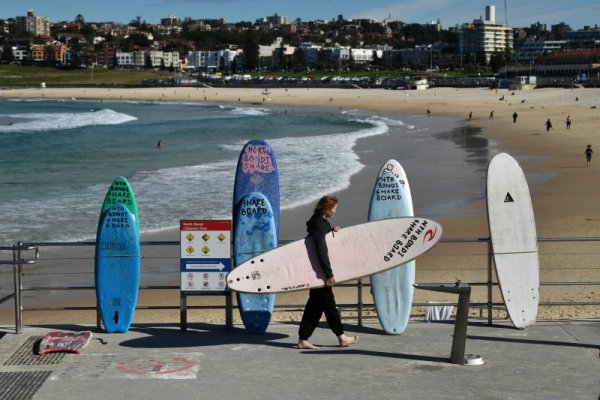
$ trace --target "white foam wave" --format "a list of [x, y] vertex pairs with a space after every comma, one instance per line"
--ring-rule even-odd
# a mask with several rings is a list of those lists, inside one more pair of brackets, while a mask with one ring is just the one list
[[[361, 138], [385, 134], [389, 131], [388, 125], [382, 120], [370, 117], [356, 121], [367, 123], [371, 126], [356, 131], [325, 135], [272, 139], [268, 140], [275, 153], [279, 170], [281, 206], [284, 210], [311, 203], [322, 195], [349, 188], [351, 177], [362, 169], [363, 165], [359, 161], [359, 156], [352, 150], [357, 140]], [[228, 151], [239, 151], [245, 143], [241, 141], [236, 143], [224, 144], [220, 147]], [[322, 173], [327, 170], [327, 174]]]
[[[180, 219], [231, 219], [231, 205], [237, 155], [223, 160], [195, 165], [140, 171], [128, 178], [137, 196], [142, 232], [152, 232], [178, 226]], [[353, 116], [352, 120], [362, 123], [359, 129], [333, 134], [268, 139], [276, 154], [279, 170], [281, 201], [281, 208], [288, 209], [311, 203], [323, 195], [348, 188], [351, 177], [363, 168], [354, 149], [357, 140], [365, 137], [386, 134], [390, 128], [384, 120], [370, 116], [360, 118]], [[106, 182], [80, 190], [36, 200], [25, 200], [23, 209], [27, 213], [14, 213], [14, 208], [4, 208], [0, 202], [0, 215], [8, 215], [5, 228], [11, 228], [4, 235], [9, 238], [21, 239], [24, 235], [33, 240], [48, 240], [48, 232], [52, 232], [53, 226], [47, 225], [45, 215], [54, 215], [52, 225], [60, 224], [60, 240], [84, 240], [93, 239], [101, 201], [106, 191]], [[120, 116], [124, 118], [129, 116], [107, 110], [64, 115], [65, 120], [103, 113], [106, 120]], [[219, 146], [233, 154], [239, 154], [246, 141], [240, 140]], [[55, 118], [56, 114], [39, 114], [35, 120], [39, 123], [49, 116]], [[19, 227], [39, 227], [33, 231], [25, 233]], [[42, 237], [36, 237], [38, 231]]]
[[270, 114], [269, 110], [263, 108], [243, 107], [234, 107], [221, 105], [220, 108], [225, 111], [229, 111], [231, 114], [245, 116], [261, 116]]
[[29, 99], [7, 99], [7, 101], [12, 102], [38, 102], [45, 101], [48, 99], [40, 98], [33, 98]]
[[410, 130], [415, 129], [415, 125], [407, 124], [401, 120], [391, 118], [386, 116], [378, 115], [373, 115], [369, 114], [364, 111], [360, 110], [346, 110], [341, 113], [352, 117], [365, 118], [372, 120], [376, 120], [384, 122], [387, 125], [393, 127], [405, 127]]
[[[311, 203], [322, 195], [349, 188], [351, 177], [363, 168], [358, 155], [352, 150], [357, 140], [361, 138], [385, 134], [390, 130], [384, 122], [372, 119], [367, 119], [362, 122], [369, 122], [372, 126], [357, 131], [328, 135], [299, 138], [285, 138], [273, 140], [271, 144], [276, 152], [280, 172], [281, 200], [282, 208], [292, 208]], [[327, 171], [326, 175], [322, 171]]]
[[[146, 232], [160, 230], [168, 226], [177, 226], [179, 219], [191, 218], [202, 219], [230, 218], [232, 197], [237, 157], [228, 160], [183, 167], [166, 168], [154, 171], [139, 172], [130, 178], [130, 182], [136, 193], [141, 218], [144, 222], [142, 228]], [[269, 140], [277, 159], [279, 170], [281, 201], [281, 208], [287, 209], [312, 202], [324, 194], [340, 190], [349, 186], [351, 177], [361, 170], [363, 166], [353, 148], [358, 138], [384, 134], [390, 129], [383, 121], [369, 120], [370, 127], [355, 131], [329, 135], [273, 139]], [[221, 146], [225, 149], [236, 152], [240, 152], [246, 142], [242, 140]]]
[[42, 131], [71, 129], [94, 125], [114, 125], [129, 122], [137, 119], [136, 117], [114, 111], [110, 109], [101, 109], [97, 111], [93, 111], [66, 113], [33, 113], [11, 114], [0, 114], [0, 118], [14, 118], [17, 122], [10, 125], [4, 125], [0, 126], [0, 132], [17, 132], [28, 131], [35, 132]]
[[167, 168], [154, 171], [144, 171], [136, 174], [129, 180], [135, 191], [141, 218], [143, 212], [143, 231], [151, 231], [163, 229], [167, 226], [176, 226], [180, 219], [190, 218], [201, 219], [231, 218], [231, 205], [235, 171], [237, 160], [224, 161], [190, 166]]

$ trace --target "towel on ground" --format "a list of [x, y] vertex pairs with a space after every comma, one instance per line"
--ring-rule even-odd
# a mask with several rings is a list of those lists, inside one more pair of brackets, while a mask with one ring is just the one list
[[425, 312], [425, 321], [431, 321], [446, 320], [450, 319], [453, 310], [453, 306], [451, 304], [447, 305], [440, 305], [438, 304], [441, 302], [427, 301], [427, 303], [437, 303], [438, 305], [430, 305], [426, 305]]

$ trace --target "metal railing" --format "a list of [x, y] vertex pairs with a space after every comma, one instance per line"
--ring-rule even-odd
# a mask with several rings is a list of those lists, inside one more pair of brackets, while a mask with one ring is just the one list
[[[92, 274], [94, 269], [94, 260], [93, 249], [96, 242], [48, 242], [24, 243], [20, 242], [10, 247], [0, 247], [0, 268], [4, 265], [13, 265], [14, 293], [2, 294], [0, 306], [14, 298], [15, 332], [22, 333], [23, 313], [29, 311], [74, 310], [96, 310], [96, 306], [24, 306], [23, 293], [33, 293], [47, 291], [63, 291], [94, 290], [96, 286], [84, 284], [40, 284], [48, 280], [43, 277], [60, 275], [67, 276]], [[439, 245], [428, 253], [419, 257], [419, 265], [417, 272], [424, 270], [436, 270], [450, 257], [458, 257], [471, 264], [477, 264], [475, 268], [466, 268], [477, 273], [485, 272], [486, 276], [475, 280], [469, 279], [469, 286], [486, 288], [484, 301], [472, 301], [469, 308], [479, 309], [479, 318], [484, 319], [483, 314], [485, 310], [487, 322], [490, 326], [504, 309], [504, 303], [492, 301], [499, 295], [494, 293], [497, 283], [494, 278], [492, 251], [489, 238], [456, 238], [441, 240]], [[171, 272], [165, 272], [165, 264], [172, 263], [173, 272], [179, 282], [179, 241], [142, 241], [142, 275], [160, 275], [153, 282], [163, 279]], [[363, 290], [371, 286], [359, 279], [354, 283], [340, 284], [335, 287], [354, 287], [357, 291], [356, 302], [345, 302], [338, 304], [340, 310], [355, 312], [356, 316], [345, 316], [345, 318], [355, 318], [361, 327], [367, 310], [373, 318], [373, 304], [364, 302]], [[556, 258], [567, 257], [592, 257], [600, 254], [596, 249], [573, 249], [569, 247], [568, 251], [540, 251], [541, 265], [545, 257], [559, 266], [553, 268], [559, 270], [568, 262], [562, 261], [557, 263]], [[590, 268], [598, 279], [586, 281], [541, 281], [540, 286], [556, 287], [561, 286], [600, 286], [600, 266]], [[588, 242], [596, 243], [600, 242], [600, 237], [564, 237], [562, 238], [537, 238], [540, 244], [547, 243], [551, 245], [573, 243], [577, 245]], [[540, 302], [540, 307], [582, 306], [583, 307], [600, 306], [600, 301], [566, 301]], [[188, 309], [223, 309], [229, 316], [235, 307], [230, 300], [224, 305], [190, 305]], [[179, 290], [181, 286], [170, 284], [140, 284], [140, 290]], [[155, 305], [138, 305], [135, 310], [170, 310], [181, 309], [181, 305]], [[304, 304], [276, 304], [275, 309], [283, 311], [302, 311]], [[485, 250], [474, 251], [472, 247], [466, 252], [449, 251], [459, 245], [476, 246], [485, 246]], [[447, 302], [414, 302], [413, 309], [434, 305], [454, 305]], [[52, 253], [54, 248], [60, 250], [58, 254], [51, 254], [46, 258], [39, 257], [43, 248]], [[61, 248], [79, 248], [81, 252], [67, 256]], [[52, 271], [43, 271], [43, 263], [50, 263]], [[0, 269], [0, 279], [6, 279], [10, 275]], [[164, 247], [171, 247], [174, 252], [163, 251]], [[13, 257], [2, 260], [1, 256], [8, 254]], [[418, 284], [431, 285], [431, 282], [420, 282], [416, 279]], [[30, 285], [23, 285], [26, 277]], [[100, 329], [100, 321], [97, 316], [96, 321]], [[448, 247], [446, 253], [440, 250]], [[474, 256], [476, 261], [470, 261]], [[59, 266], [60, 271], [55, 270]]]

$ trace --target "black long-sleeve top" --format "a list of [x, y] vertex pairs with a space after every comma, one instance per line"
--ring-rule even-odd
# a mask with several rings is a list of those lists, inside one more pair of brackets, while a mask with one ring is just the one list
[[328, 249], [325, 238], [325, 235], [333, 230], [328, 220], [321, 215], [315, 214], [306, 222], [307, 228], [308, 236], [312, 237], [316, 246], [317, 255], [322, 269], [328, 279], [334, 276], [332, 271], [328, 253]]

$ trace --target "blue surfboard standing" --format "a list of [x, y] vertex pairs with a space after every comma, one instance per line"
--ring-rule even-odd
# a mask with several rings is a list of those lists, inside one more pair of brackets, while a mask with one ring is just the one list
[[123, 204], [117, 203], [108, 209], [104, 214], [99, 226], [96, 244], [96, 261], [95, 272], [97, 305], [104, 328], [108, 333], [119, 332], [127, 332], [132, 322], [137, 301], [140, 272], [140, 241], [136, 218]]
[[[271, 146], [264, 140], [252, 140], [245, 145], [240, 154], [236, 171], [233, 199], [233, 239], [234, 267], [249, 259], [277, 246], [279, 234], [279, 212], [280, 204], [278, 170], [275, 156]], [[266, 331], [273, 312], [275, 301], [275, 294], [253, 294], [237, 293], [237, 300], [242, 320], [248, 332], [261, 334]]]
[[[371, 291], [380, 324], [387, 334], [401, 334], [406, 328], [410, 315], [413, 299], [415, 276], [415, 262], [414, 260], [378, 274], [370, 275]], [[381, 169], [374, 186], [369, 209], [368, 220], [373, 221], [401, 217], [413, 216], [413, 209], [411, 193], [406, 175], [402, 167], [397, 161], [392, 159], [387, 161]]]

